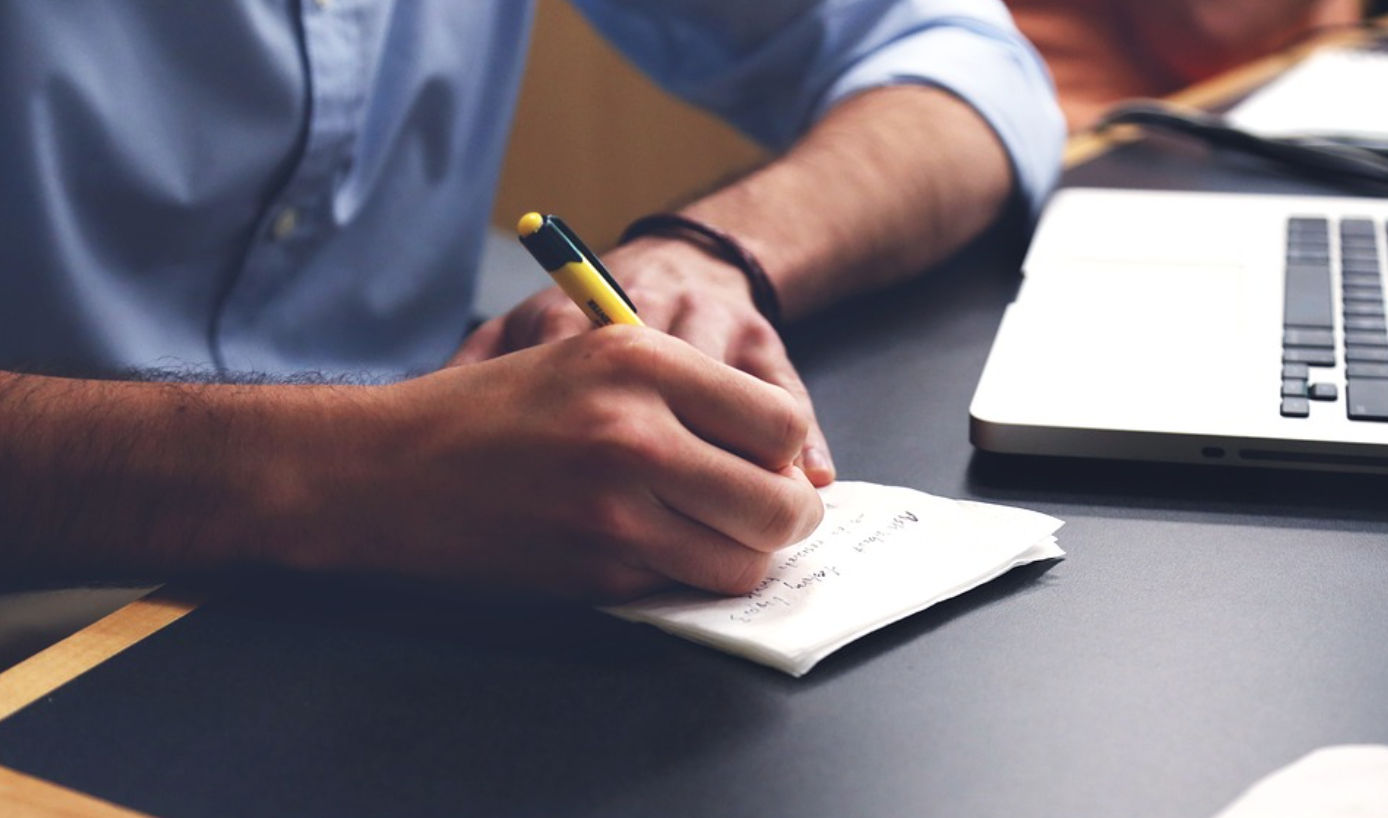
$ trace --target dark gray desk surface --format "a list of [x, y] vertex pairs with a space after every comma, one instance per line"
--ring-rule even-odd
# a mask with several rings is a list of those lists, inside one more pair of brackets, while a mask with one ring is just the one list
[[[1028, 506], [1061, 516], [1066, 561], [1018, 572], [855, 643], [800, 680], [589, 611], [487, 611], [441, 602], [294, 584], [237, 592], [190, 615], [0, 725], [0, 763], [158, 816], [430, 814], [645, 816], [1209, 816], [1254, 780], [1320, 745], [1388, 741], [1388, 516], [1381, 479], [985, 457], [967, 443], [967, 404], [1003, 307], [1015, 289], [1018, 248], [992, 248], [916, 286], [849, 306], [824, 331], [791, 338], [845, 477], [913, 486], [937, 494]], [[1181, 146], [1131, 148], [1071, 175], [1071, 181], [1166, 185], [1284, 186], [1272, 180], [1204, 173], [1204, 153]]]

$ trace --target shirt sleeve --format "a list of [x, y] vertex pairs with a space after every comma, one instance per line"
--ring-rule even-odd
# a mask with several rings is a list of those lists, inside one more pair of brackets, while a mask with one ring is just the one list
[[626, 56], [665, 89], [721, 117], [758, 142], [774, 150], [784, 149], [839, 100], [861, 91], [885, 85], [919, 83], [943, 88], [970, 104], [994, 130], [1010, 157], [1018, 190], [1034, 217], [1057, 180], [1065, 131], [1051, 79], [1041, 58], [1018, 32], [1001, 0], [660, 0], [575, 0], [576, 7]]

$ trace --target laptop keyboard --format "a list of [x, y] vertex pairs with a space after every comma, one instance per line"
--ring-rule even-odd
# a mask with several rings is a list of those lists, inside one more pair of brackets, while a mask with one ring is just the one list
[[[1333, 368], [1343, 362], [1345, 412], [1351, 420], [1388, 421], [1388, 327], [1385, 323], [1384, 297], [1380, 239], [1382, 228], [1369, 218], [1294, 217], [1288, 220], [1287, 231], [1281, 415], [1288, 417], [1310, 417], [1312, 402], [1338, 402], [1342, 395]], [[1339, 312], [1342, 331], [1337, 344], [1333, 268], [1336, 255], [1340, 272]]]

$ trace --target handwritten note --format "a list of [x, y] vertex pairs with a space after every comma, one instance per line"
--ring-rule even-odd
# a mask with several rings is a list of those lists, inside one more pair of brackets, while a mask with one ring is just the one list
[[756, 589], [742, 597], [723, 597], [692, 590], [673, 591], [603, 610], [628, 620], [648, 623], [674, 634], [770, 666], [797, 677], [809, 671], [819, 660], [859, 637], [979, 585], [1021, 564], [1065, 556], [1052, 537], [1063, 522], [1047, 515], [1018, 508], [940, 498], [913, 489], [841, 480], [820, 492], [825, 504], [825, 518], [813, 535], [781, 552], [768, 575]]

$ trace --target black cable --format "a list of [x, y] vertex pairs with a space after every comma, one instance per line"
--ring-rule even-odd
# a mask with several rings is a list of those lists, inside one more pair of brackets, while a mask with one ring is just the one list
[[1220, 116], [1191, 109], [1185, 109], [1154, 101], [1139, 101], [1114, 108], [1101, 119], [1094, 130], [1101, 131], [1120, 125], [1131, 125], [1195, 139], [1209, 145], [1232, 150], [1263, 158], [1289, 169], [1314, 175], [1317, 180], [1388, 186], [1388, 150], [1350, 139], [1323, 137], [1264, 137], [1230, 126]]

